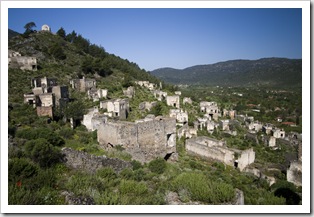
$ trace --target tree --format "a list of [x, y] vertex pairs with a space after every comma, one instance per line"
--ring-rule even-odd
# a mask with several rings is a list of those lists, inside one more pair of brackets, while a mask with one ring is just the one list
[[61, 38], [66, 39], [66, 33], [64, 29], [63, 28], [62, 26], [61, 28], [55, 33], [61, 37]]
[[73, 43], [77, 36], [77, 33], [73, 30], [72, 32], [67, 35], [66, 36], [66, 40], [70, 42], [71, 43]]
[[62, 46], [57, 43], [56, 43], [52, 45], [49, 50], [49, 53], [55, 57], [57, 59], [62, 60], [66, 59], [66, 56], [64, 52]]
[[85, 108], [84, 104], [80, 101], [73, 101], [68, 103], [64, 113], [67, 118], [73, 118], [74, 120], [78, 120], [82, 118], [85, 113]]
[[28, 35], [33, 32], [34, 32], [33, 28], [37, 26], [36, 25], [34, 22], [30, 22], [24, 25], [26, 26], [24, 26], [25, 30], [24, 35]]

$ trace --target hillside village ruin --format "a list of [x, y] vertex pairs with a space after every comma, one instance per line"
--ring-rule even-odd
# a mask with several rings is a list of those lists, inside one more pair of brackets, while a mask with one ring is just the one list
[[[197, 132], [204, 129], [211, 134], [217, 130], [234, 136], [238, 134], [233, 126], [243, 124], [247, 130], [246, 138], [258, 143], [257, 134], [262, 133], [264, 144], [274, 150], [278, 148], [275, 141], [297, 144], [299, 148], [299, 155], [298, 160], [292, 162], [287, 170], [287, 181], [291, 182], [298, 186], [302, 185], [302, 139], [300, 135], [292, 135], [267, 123], [262, 123], [249, 116], [239, 115], [233, 110], [220, 109], [216, 102], [209, 102], [203, 101], [199, 103], [199, 108], [203, 116], [198, 118], [194, 122], [194, 128], [188, 125], [188, 112], [180, 108], [180, 102], [191, 104], [192, 100], [186, 97], [181, 100], [181, 92], [177, 92], [173, 95], [169, 95], [154, 84], [144, 81], [137, 81], [138, 88], [147, 88], [154, 96], [157, 101], [164, 101], [170, 108], [168, 117], [149, 115], [145, 118], [132, 122], [126, 121], [130, 112], [129, 101], [135, 94], [135, 88], [131, 86], [123, 91], [126, 98], [107, 99], [108, 90], [97, 88], [96, 80], [83, 77], [82, 79], [72, 79], [69, 86], [75, 90], [86, 94], [87, 98], [95, 102], [99, 102], [99, 106], [89, 109], [80, 122], [90, 131], [97, 131], [97, 139], [100, 147], [106, 150], [120, 145], [131, 155], [133, 159], [144, 163], [159, 157], [171, 161], [176, 161], [178, 154], [176, 150], [176, 139], [186, 138], [185, 149], [189, 154], [213, 161], [217, 161], [238, 169], [243, 172], [248, 172], [260, 178], [267, 180], [270, 185], [276, 182], [276, 178], [265, 175], [265, 171], [254, 167], [255, 153], [252, 148], [241, 150], [229, 148], [227, 142], [203, 136], [197, 136]], [[53, 118], [55, 109], [66, 104], [70, 100], [68, 86], [58, 86], [56, 79], [44, 77], [31, 79], [32, 92], [24, 94], [24, 102], [36, 108], [37, 116], [47, 116]], [[156, 101], [140, 103], [139, 109], [149, 111], [156, 105]]]
[[[122, 90], [124, 98], [108, 98], [108, 89], [97, 88], [96, 79], [88, 78], [77, 78], [69, 80], [69, 87], [65, 85], [58, 85], [58, 81], [54, 78], [40, 77], [35, 77], [30, 80], [31, 91], [24, 94], [24, 103], [34, 107], [38, 116], [54, 119], [57, 109], [65, 108], [70, 99], [69, 88], [85, 94], [88, 99], [98, 105], [89, 109], [79, 121], [85, 126], [88, 131], [97, 131], [97, 137], [98, 145], [105, 150], [120, 146], [136, 160], [142, 163], [146, 163], [157, 158], [162, 158], [169, 161], [176, 161], [178, 157], [176, 146], [177, 140], [184, 139], [186, 152], [191, 155], [199, 157], [209, 161], [219, 162], [239, 170], [264, 179], [271, 185], [276, 182], [276, 178], [266, 174], [268, 169], [258, 168], [255, 163], [256, 154], [252, 147], [244, 150], [229, 148], [227, 143], [224, 139], [218, 140], [204, 136], [198, 136], [198, 132], [206, 130], [210, 135], [218, 131], [226, 135], [237, 136], [236, 126], [242, 126], [246, 131], [245, 137], [256, 143], [262, 142], [265, 146], [275, 150], [279, 148], [278, 142], [298, 146], [298, 158], [291, 162], [286, 172], [288, 181], [298, 186], [302, 186], [302, 135], [295, 133], [289, 133], [268, 123], [262, 123], [250, 116], [239, 114], [233, 109], [223, 109], [214, 101], [202, 101], [197, 105], [200, 113], [193, 123], [189, 125], [189, 114], [183, 105], [191, 105], [195, 103], [191, 98], [185, 96], [179, 91], [170, 94], [162, 89], [162, 84], [157, 85], [148, 81], [136, 81], [134, 86], [130, 86]], [[150, 111], [160, 102], [164, 102], [169, 108], [169, 116], [155, 116], [151, 114], [134, 122], [128, 121], [131, 100], [135, 97], [137, 88], [147, 89], [152, 95], [155, 101], [142, 101], [137, 108], [141, 111]], [[18, 52], [9, 49], [8, 62], [10, 68], [17, 68], [22, 70], [37, 71], [37, 62], [36, 57], [23, 56]], [[75, 161], [75, 157], [83, 155], [78, 152], [65, 149], [64, 152], [69, 154], [71, 161]], [[102, 158], [97, 159], [97, 168], [106, 161]], [[43, 25], [42, 31], [51, 31], [49, 26]], [[71, 119], [69, 122], [73, 123], [78, 120]], [[76, 124], [72, 124], [73, 129]], [[124, 164], [119, 162], [115, 164]]]

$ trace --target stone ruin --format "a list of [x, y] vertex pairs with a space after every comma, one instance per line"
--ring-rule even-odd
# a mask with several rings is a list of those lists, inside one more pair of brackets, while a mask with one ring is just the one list
[[31, 85], [33, 88], [31, 93], [24, 94], [24, 103], [28, 103], [29, 105], [33, 105], [34, 108], [36, 108], [38, 116], [47, 116], [53, 118], [54, 114], [54, 108], [57, 107], [64, 106], [69, 100], [69, 95], [67, 86], [58, 86], [55, 78], [46, 78], [48, 77], [40, 78], [38, 77], [31, 79]]
[[87, 94], [89, 99], [91, 99], [95, 102], [98, 101], [103, 98], [107, 98], [108, 92], [108, 90], [106, 89], [98, 89], [94, 87], [90, 88], [92, 89], [87, 90]]
[[129, 98], [133, 98], [135, 95], [135, 88], [133, 86], [129, 86], [126, 90], [123, 90], [123, 94]]
[[288, 169], [287, 170], [287, 181], [292, 183], [296, 185], [297, 186], [302, 186], [302, 143], [299, 143], [298, 146], [298, 160], [296, 161], [291, 162]]
[[82, 124], [86, 127], [88, 131], [93, 131], [98, 130], [101, 124], [107, 122], [108, 118], [106, 115], [102, 114], [99, 113], [99, 111], [98, 107], [93, 107], [95, 108], [90, 109], [87, 114], [84, 115], [83, 118]]
[[252, 122], [248, 124], [247, 125], [248, 129], [253, 133], [256, 133], [262, 130], [263, 125], [259, 121], [256, 121]]
[[176, 108], [180, 108], [180, 97], [179, 95], [175, 95], [173, 96], [166, 96], [166, 102], [168, 106], [172, 106]]
[[177, 135], [179, 139], [183, 137], [186, 138], [192, 138], [193, 136], [197, 136], [197, 129], [189, 127], [188, 124], [185, 124], [185, 125], [181, 127], [181, 128], [177, 130]]
[[255, 153], [252, 148], [244, 150], [230, 149], [226, 146], [226, 141], [221, 141], [207, 137], [201, 136], [203, 137], [196, 137], [186, 140], [186, 149], [189, 154], [197, 155], [207, 159], [216, 160], [221, 162], [227, 165], [237, 168], [241, 171], [247, 166], [255, 162]]
[[9, 50], [8, 53], [8, 64], [9, 68], [17, 68], [23, 70], [37, 71], [37, 61], [36, 57], [33, 57], [23, 56], [18, 52], [11, 50]]
[[70, 80], [70, 83], [73, 89], [76, 89], [80, 91], [81, 92], [88, 92], [86, 91], [93, 89], [91, 88], [96, 88], [96, 80], [94, 79], [89, 79], [84, 77], [81, 79], [74, 79]]
[[158, 117], [151, 116], [136, 122], [128, 122], [120, 121], [103, 123], [97, 131], [97, 136], [100, 146], [105, 149], [113, 147], [120, 144], [126, 151], [132, 155], [133, 159], [143, 162], [148, 162], [158, 157], [161, 157], [167, 160], [168, 158], [176, 156], [176, 123], [175, 119], [158, 116]]
[[151, 111], [152, 108], [157, 105], [157, 102], [155, 101], [151, 102], [141, 102], [139, 105], [139, 110], [146, 110]]
[[227, 119], [225, 120], [221, 120], [219, 121], [219, 125], [223, 132], [224, 131], [229, 131], [229, 120]]
[[223, 117], [230, 117], [231, 120], [235, 120], [234, 119], [236, 115], [236, 111], [235, 110], [231, 110], [223, 109]]
[[103, 114], [110, 117], [117, 118], [121, 120], [127, 119], [128, 115], [130, 111], [129, 106], [129, 99], [113, 99], [111, 100], [101, 101], [100, 104], [100, 108], [103, 109], [108, 110]]
[[152, 91], [156, 89], [157, 85], [153, 83], [151, 83], [148, 81], [135, 81], [135, 83], [142, 87], [144, 87]]
[[167, 92], [165, 92], [158, 90], [154, 90], [153, 92], [154, 96], [158, 101], [162, 101], [162, 100], [166, 99], [167, 95]]
[[192, 104], [192, 102], [191, 98], [187, 97], [184, 97], [183, 100], [183, 105], [186, 104]]
[[217, 121], [219, 116], [221, 116], [220, 111], [216, 102], [211, 102], [203, 101], [201, 102], [200, 103], [200, 111], [206, 114], [208, 114], [212, 117], [211, 118]]
[[177, 121], [177, 125], [179, 125], [183, 126], [183, 125], [188, 123], [188, 114], [187, 112], [182, 110], [183, 109], [170, 109], [169, 114], [169, 115], [171, 118], [175, 118]]

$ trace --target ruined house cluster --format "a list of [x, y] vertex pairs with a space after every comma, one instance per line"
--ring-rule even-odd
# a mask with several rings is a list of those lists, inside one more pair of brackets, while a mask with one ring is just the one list
[[48, 77], [40, 78], [39, 77], [31, 79], [31, 85], [33, 88], [31, 93], [24, 94], [24, 103], [31, 105], [36, 109], [38, 116], [47, 116], [53, 118], [56, 107], [61, 107], [66, 105], [69, 100], [69, 95], [67, 86], [61, 86], [57, 85], [57, 82], [55, 78], [46, 78]]
[[[180, 108], [180, 102], [181, 92], [176, 91], [174, 95], [169, 96], [167, 93], [160, 90], [156, 90], [157, 85], [144, 81], [136, 82], [140, 86], [149, 89], [157, 100], [152, 102], [142, 102], [139, 106], [140, 110], [150, 110], [155, 106], [158, 101], [165, 101], [168, 106], [172, 107], [169, 111], [169, 116], [165, 117], [150, 115], [143, 119], [132, 122], [125, 121], [130, 111], [129, 102], [135, 94], [135, 87], [130, 87], [123, 91], [126, 98], [111, 99], [107, 99], [108, 90], [96, 88], [96, 79], [87, 79], [83, 77], [82, 79], [74, 79], [70, 81], [71, 87], [81, 92], [87, 93], [88, 98], [94, 101], [99, 101], [99, 105], [92, 108], [84, 115], [82, 123], [89, 131], [93, 131], [97, 130], [97, 139], [100, 146], [104, 149], [109, 149], [118, 145], [123, 147], [125, 151], [132, 155], [132, 158], [141, 162], [148, 162], [158, 157], [172, 160], [176, 160], [177, 156], [176, 147], [176, 137], [186, 139], [185, 148], [189, 154], [196, 155], [209, 160], [218, 161], [227, 165], [235, 167], [244, 172], [248, 172], [265, 179], [271, 184], [275, 183], [275, 178], [266, 175], [258, 169], [250, 166], [255, 162], [255, 153], [252, 148], [241, 150], [228, 148], [225, 141], [202, 136], [197, 136], [198, 130], [205, 130], [212, 133], [216, 130], [233, 135], [237, 135], [234, 126], [244, 125], [248, 132], [247, 136], [258, 143], [257, 133], [263, 132], [264, 143], [271, 147], [276, 147], [276, 139], [299, 141], [302, 135], [287, 135], [284, 131], [269, 124], [264, 124], [249, 116], [237, 115], [235, 110], [220, 109], [217, 103], [204, 101], [200, 102], [199, 106], [202, 117], [197, 117], [194, 123], [194, 128], [188, 125], [188, 112]], [[32, 79], [33, 93], [23, 95], [25, 103], [33, 104], [37, 109], [38, 116], [53, 116], [53, 107], [61, 105], [69, 100], [68, 91], [66, 86], [58, 86], [56, 80], [47, 77]], [[301, 186], [300, 173], [302, 174], [302, 155], [298, 161], [292, 162], [287, 172], [287, 180]], [[186, 97], [181, 102], [191, 104], [192, 100]]]

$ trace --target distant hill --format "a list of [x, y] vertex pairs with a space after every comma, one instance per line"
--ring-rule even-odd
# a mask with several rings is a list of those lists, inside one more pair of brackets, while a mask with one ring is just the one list
[[21, 34], [17, 32], [10, 29], [8, 29], [8, 38], [11, 39], [11, 38], [16, 36]]
[[190, 84], [209, 85], [232, 86], [257, 86], [255, 85], [264, 86], [302, 86], [302, 59], [270, 58], [265, 58], [257, 60], [232, 60], [224, 62], [214, 63], [216, 64], [200, 65], [194, 66], [180, 70], [171, 68], [162, 68], [152, 71], [151, 74], [169, 83], [176, 84]]

